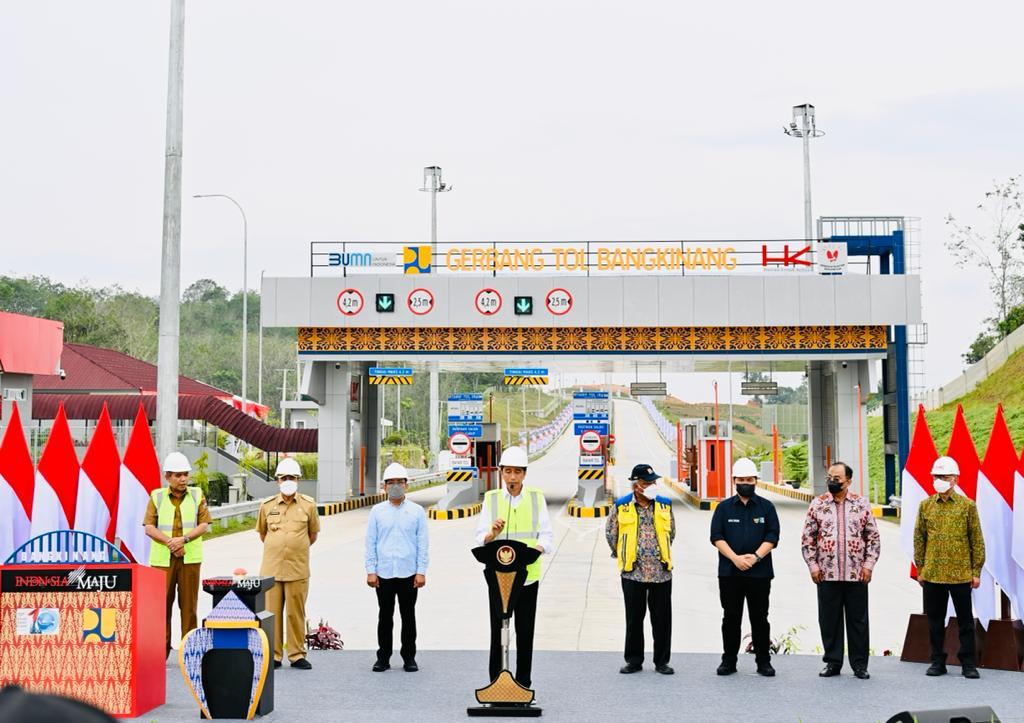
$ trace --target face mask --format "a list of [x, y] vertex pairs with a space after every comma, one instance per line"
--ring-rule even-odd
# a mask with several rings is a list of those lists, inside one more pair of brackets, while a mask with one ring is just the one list
[[297, 492], [298, 484], [296, 480], [284, 480], [279, 485], [280, 492], [285, 496], [289, 496], [293, 495]]
[[827, 485], [829, 492], [833, 494], [837, 494], [841, 492], [843, 488], [843, 484], [840, 482], [829, 482]]
[[755, 488], [755, 484], [739, 484], [739, 483], [735, 485], [736, 491], [738, 495], [744, 498], [749, 498], [753, 496]]
[[644, 497], [648, 499], [653, 501], [657, 497], [658, 493], [657, 485], [653, 484], [643, 489], [642, 493]]
[[933, 481], [933, 485], [935, 490], [938, 494], [945, 494], [950, 490], [952, 486], [951, 482], [944, 480], [939, 480], [937, 479]]
[[387, 487], [387, 493], [390, 500], [395, 501], [402, 499], [405, 495], [405, 489], [403, 485], [397, 484], [393, 484]]

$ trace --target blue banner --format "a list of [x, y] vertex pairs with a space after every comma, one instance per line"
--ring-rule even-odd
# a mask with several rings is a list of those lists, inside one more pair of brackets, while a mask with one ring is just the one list
[[448, 424], [448, 436], [450, 437], [458, 433], [462, 433], [473, 439], [482, 437], [482, 424]]
[[370, 367], [368, 373], [371, 376], [412, 376], [412, 368], [386, 367]]
[[609, 393], [605, 391], [587, 391], [583, 392], [573, 392], [573, 399], [609, 399]]
[[448, 396], [448, 401], [483, 401], [483, 393], [461, 393]]
[[504, 368], [504, 376], [549, 376], [548, 372], [548, 368]]
[[595, 431], [603, 436], [607, 436], [609, 431], [609, 425], [606, 423], [574, 423], [574, 433], [577, 437], [586, 431]]
[[483, 414], [467, 414], [465, 415], [448, 415], [447, 419], [449, 423], [482, 422], [483, 418]]

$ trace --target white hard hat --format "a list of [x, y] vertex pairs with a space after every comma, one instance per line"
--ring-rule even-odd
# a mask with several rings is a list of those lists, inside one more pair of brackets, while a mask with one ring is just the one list
[[527, 468], [528, 466], [528, 455], [523, 449], [517, 446], [512, 446], [504, 449], [499, 462], [499, 467], [505, 466]]
[[931, 474], [936, 476], [941, 475], [960, 475], [960, 470], [958, 464], [955, 460], [947, 456], [943, 456], [936, 459], [932, 467]]
[[407, 469], [402, 464], [394, 462], [385, 467], [382, 477], [383, 480], [402, 479], [407, 481], [409, 476]]
[[278, 463], [275, 474], [276, 477], [289, 476], [301, 477], [301, 470], [300, 466], [296, 460], [290, 457], [281, 459]]
[[744, 457], [735, 461], [732, 468], [732, 476], [741, 478], [752, 477], [758, 477], [758, 470], [754, 462], [748, 458]]
[[175, 451], [168, 454], [164, 460], [163, 469], [164, 472], [180, 473], [185, 472], [189, 473], [193, 470], [186, 456], [180, 452]]

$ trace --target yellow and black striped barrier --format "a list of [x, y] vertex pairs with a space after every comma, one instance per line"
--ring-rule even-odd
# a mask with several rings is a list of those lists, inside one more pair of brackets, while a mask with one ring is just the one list
[[412, 385], [414, 379], [410, 376], [401, 376], [386, 375], [382, 376], [370, 376], [368, 377], [370, 385]]
[[341, 502], [327, 503], [320, 503], [317, 505], [318, 515], [323, 516], [336, 514], [374, 505], [387, 499], [387, 495], [384, 493], [377, 494], [358, 497]]
[[613, 506], [613, 501], [609, 498], [606, 503], [590, 507], [579, 506], [576, 499], [574, 498], [567, 503], [567, 511], [570, 516], [578, 518], [598, 518], [608, 516]]
[[472, 481], [474, 478], [474, 473], [469, 470], [450, 470], [446, 472], [446, 482], [461, 482]]
[[578, 468], [578, 480], [597, 480], [604, 479], [605, 472], [604, 468], [599, 467], [595, 468]]
[[449, 509], [440, 509], [432, 507], [427, 510], [428, 518], [438, 520], [446, 520], [467, 518], [477, 514], [482, 510], [482, 503], [473, 503], [475, 504], [459, 506]]
[[520, 386], [547, 385], [549, 382], [549, 376], [518, 376], [506, 375], [504, 378], [504, 384], [508, 386]]

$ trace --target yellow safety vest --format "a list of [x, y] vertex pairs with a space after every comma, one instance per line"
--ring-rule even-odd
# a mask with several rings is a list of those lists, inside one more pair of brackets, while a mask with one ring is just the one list
[[[506, 522], [504, 529], [497, 539], [518, 540], [536, 548], [539, 543], [540, 523], [540, 508], [544, 501], [542, 493], [538, 487], [524, 487], [521, 493], [522, 498], [516, 507], [503, 502], [501, 489], [487, 491], [484, 498], [484, 506], [492, 523], [501, 516]], [[527, 567], [527, 583], [538, 581], [541, 576], [541, 560], [539, 556], [536, 561]]]
[[[619, 570], [627, 572], [632, 571], [636, 560], [639, 541], [638, 529], [639, 516], [633, 494], [631, 493], [616, 501], [618, 529], [617, 555]], [[654, 501], [654, 525], [661, 560], [668, 570], [672, 570], [670, 533], [672, 521], [671, 502], [668, 498], [658, 496]]]
[[[173, 531], [175, 508], [170, 499], [169, 488], [163, 487], [151, 492], [151, 498], [157, 510], [159, 530], [171, 537]], [[202, 491], [197, 487], [189, 487], [179, 506], [182, 525], [182, 535], [187, 536], [197, 525], [198, 510], [202, 499]], [[149, 562], [150, 566], [169, 567], [171, 563], [170, 549], [165, 545], [153, 542], [150, 547], [150, 555]], [[202, 536], [185, 543], [184, 563], [189, 564], [202, 562]]]

